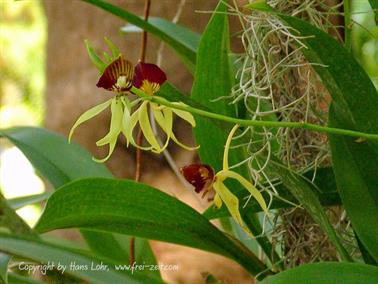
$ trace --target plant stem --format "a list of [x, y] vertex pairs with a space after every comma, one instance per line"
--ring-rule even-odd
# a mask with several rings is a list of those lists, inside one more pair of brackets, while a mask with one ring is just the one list
[[[145, 60], [146, 51], [147, 41], [147, 33], [144, 29], [143, 31], [141, 41], [141, 45], [140, 56], [139, 58], [140, 62], [144, 62]], [[149, 16], [150, 8], [151, 4], [151, 0], [145, 0], [144, 13], [144, 20], [147, 21]]]
[[351, 5], [350, 0], [343, 0], [344, 21], [344, 44], [346, 49], [350, 52], [352, 51], [351, 31], [352, 27], [351, 14]]
[[[135, 174], [134, 181], [139, 182], [141, 178], [141, 164], [142, 156], [141, 149], [137, 147], [136, 152], [136, 163]], [[144, 29], [142, 33], [141, 43], [140, 56], [139, 61], [143, 63], [145, 61], [147, 42], [147, 33]], [[132, 266], [135, 261], [135, 237], [131, 237], [130, 241], [129, 250], [129, 261]], [[151, 4], [151, 0], [145, 0], [144, 13], [144, 20], [147, 21], [149, 16], [150, 8]], [[141, 129], [139, 129], [137, 139], [137, 143], [138, 145], [142, 145], [143, 141], [143, 135]]]
[[241, 126], [271, 127], [275, 128], [279, 128], [283, 127], [305, 129], [317, 132], [333, 134], [338, 135], [342, 135], [365, 139], [378, 140], [378, 134], [374, 134], [357, 131], [346, 129], [335, 128], [322, 126], [314, 124], [303, 122], [277, 121], [270, 121], [254, 120], [240, 119], [219, 114], [210, 112], [192, 107], [187, 105], [181, 104], [176, 104], [168, 101], [160, 97], [153, 96], [149, 96], [142, 91], [134, 87], [130, 90], [139, 96], [144, 100], [147, 100], [172, 108], [185, 111], [202, 116], [235, 124], [239, 124]]

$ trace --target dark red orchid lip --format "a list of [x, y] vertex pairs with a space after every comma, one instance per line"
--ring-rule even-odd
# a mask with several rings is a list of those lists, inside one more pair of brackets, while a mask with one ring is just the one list
[[180, 169], [180, 171], [186, 180], [195, 187], [195, 191], [196, 193], [200, 193], [201, 191], [209, 189], [212, 185], [214, 178], [214, 171], [212, 167], [208, 165], [204, 164], [190, 164], [192, 165], [185, 166]]
[[[97, 87], [112, 91], [121, 92], [129, 90], [133, 84], [134, 72], [134, 68], [132, 63], [120, 56], [120, 57], [115, 60], [107, 66], [96, 85]], [[121, 77], [123, 84], [119, 86], [119, 80]]]
[[139, 62], [135, 67], [134, 83], [133, 83], [135, 87], [140, 88], [143, 86], [143, 81], [147, 81], [150, 83], [154, 83], [159, 85], [159, 86], [163, 84], [167, 79], [166, 75], [157, 65], [149, 63], [145, 63]]

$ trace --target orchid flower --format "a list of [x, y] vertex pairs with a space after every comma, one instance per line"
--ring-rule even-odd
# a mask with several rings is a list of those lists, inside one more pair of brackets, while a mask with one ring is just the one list
[[[105, 40], [112, 54], [104, 53], [104, 60], [96, 53], [90, 44], [86, 42], [87, 50], [90, 58], [99, 71], [100, 77], [96, 85], [98, 88], [103, 88], [116, 94], [114, 97], [84, 112], [78, 119], [70, 131], [69, 136], [69, 142], [75, 130], [78, 126], [96, 116], [109, 107], [111, 110], [111, 118], [109, 131], [103, 138], [96, 142], [97, 146], [109, 145], [109, 151], [107, 156], [102, 159], [93, 159], [98, 162], [104, 162], [109, 159], [115, 148], [118, 137], [122, 132], [126, 138], [127, 143], [145, 150], [150, 150], [156, 153], [160, 153], [167, 147], [170, 140], [171, 139], [183, 148], [192, 150], [196, 148], [191, 148], [178, 141], [172, 130], [173, 124], [173, 113], [185, 120], [193, 127], [195, 126], [195, 121], [192, 115], [187, 112], [173, 109], [150, 102], [144, 101], [140, 104], [142, 99], [140, 98], [130, 102], [126, 95], [131, 93], [132, 88], [145, 94], [151, 96], [155, 94], [166, 80], [166, 75], [159, 67], [153, 64], [143, 63], [139, 63], [134, 67], [132, 63], [123, 58], [121, 54], [111, 41], [105, 38]], [[148, 112], [149, 107], [151, 109], [154, 117], [160, 127], [166, 134], [167, 138], [165, 143], [162, 147], [158, 142], [151, 127]], [[137, 144], [133, 137], [133, 131], [138, 122], [142, 132], [150, 146], [146, 147]], [[135, 106], [139, 106], [133, 113], [132, 111]], [[183, 103], [175, 103], [179, 105]]]
[[215, 190], [214, 205], [218, 208], [220, 208], [224, 202], [231, 215], [244, 231], [253, 236], [249, 229], [245, 225], [242, 219], [239, 209], [239, 200], [229, 189], [224, 183], [226, 179], [235, 179], [254, 197], [266, 214], [268, 214], [267, 206], [262, 195], [255, 186], [241, 175], [229, 169], [229, 165], [228, 160], [229, 150], [232, 138], [236, 131], [239, 125], [235, 125], [229, 135], [226, 142], [223, 160], [223, 169], [215, 174], [213, 169], [209, 165], [201, 164], [193, 164], [180, 169], [186, 180], [194, 186], [197, 193], [204, 191], [204, 194], [212, 188]]
[[[190, 147], [183, 144], [178, 140], [173, 132], [173, 114], [175, 114], [187, 122], [193, 127], [195, 127], [195, 121], [193, 116], [188, 112], [160, 105], [156, 103], [148, 101], [143, 101], [138, 109], [131, 114], [125, 112], [123, 123], [123, 129], [128, 142], [134, 146], [146, 150], [150, 150], [156, 153], [161, 153], [168, 145], [171, 139], [177, 144], [183, 148], [189, 150], [197, 149], [197, 147]], [[153, 64], [140, 62], [135, 66], [134, 86], [148, 96], [153, 96], [159, 91], [160, 87], [166, 80], [166, 75], [158, 66]], [[164, 132], [166, 135], [166, 142], [161, 146], [157, 140], [151, 126], [149, 114], [149, 109], [151, 109], [153, 118]], [[150, 146], [146, 147], [137, 144], [133, 138], [133, 131], [138, 122], [145, 138]], [[183, 103], [174, 103], [178, 105]]]
[[129, 90], [132, 86], [134, 71], [133, 65], [128, 61], [119, 56], [119, 57], [109, 64], [104, 70], [97, 84], [97, 86], [117, 93], [117, 95], [103, 103], [92, 108], [82, 114], [71, 129], [69, 136], [69, 141], [70, 141], [75, 130], [78, 126], [96, 116], [106, 109], [110, 106], [111, 112], [111, 119], [109, 132], [101, 139], [95, 143], [98, 146], [109, 145], [109, 151], [107, 156], [102, 159], [93, 159], [98, 162], [104, 162], [109, 159], [114, 150], [119, 135], [122, 131], [122, 121], [125, 109], [131, 108], [131, 104], [125, 96], [122, 96], [123, 93]]

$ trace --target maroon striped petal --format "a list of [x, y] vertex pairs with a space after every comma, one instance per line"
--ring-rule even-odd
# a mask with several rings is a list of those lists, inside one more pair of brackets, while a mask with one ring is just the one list
[[214, 171], [211, 166], [203, 164], [193, 164], [191, 165], [185, 166], [180, 169], [180, 171], [187, 181], [195, 187], [195, 193], [199, 193], [204, 190], [208, 190], [212, 185], [214, 178]]
[[96, 86], [100, 88], [103, 88], [107, 90], [119, 92], [127, 91], [132, 87], [134, 74], [134, 69], [132, 63], [124, 59], [121, 56], [115, 60], [107, 66], [100, 78]]
[[153, 85], [157, 84], [159, 86], [163, 84], [167, 79], [166, 75], [157, 65], [148, 63], [144, 63], [140, 62], [135, 67], [134, 86], [138, 88], [142, 88], [145, 81], [146, 81], [150, 84], [154, 84]]

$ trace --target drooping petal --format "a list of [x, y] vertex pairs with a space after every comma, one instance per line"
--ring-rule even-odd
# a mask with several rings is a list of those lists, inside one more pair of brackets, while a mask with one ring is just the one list
[[69, 140], [70, 143], [73, 134], [75, 130], [78, 126], [96, 116], [104, 110], [111, 104], [112, 100], [112, 99], [109, 100], [88, 110], [81, 115], [78, 119], [73, 126], [70, 131], [68, 140]]
[[214, 197], [214, 204], [218, 209], [221, 208], [222, 204], [222, 199], [221, 199], [219, 194], [217, 192]]
[[[189, 123], [192, 127], [195, 127], [196, 125], [196, 123], [194, 118], [192, 114], [186, 111], [184, 111], [176, 109], [172, 109], [173, 112], [178, 116]], [[174, 104], [180, 105], [184, 105], [186, 104], [180, 103], [175, 103]]]
[[242, 176], [239, 174], [235, 172], [231, 171], [225, 171], [220, 174], [222, 177], [235, 179], [243, 185], [245, 189], [247, 189], [256, 200], [265, 213], [268, 214], [268, 209], [265, 201], [262, 195], [255, 186]]
[[110, 129], [107, 135], [98, 141], [96, 143], [97, 146], [102, 146], [108, 144], [109, 144], [109, 150], [108, 154], [105, 158], [101, 159], [97, 159], [95, 158], [93, 159], [97, 162], [104, 162], [108, 160], [113, 152], [114, 151], [117, 140], [122, 128], [123, 106], [122, 102], [119, 99], [115, 98], [112, 100], [111, 109], [112, 114], [111, 118]]
[[[127, 141], [127, 147], [130, 144], [142, 150], [144, 150], [148, 151], [152, 149], [152, 147], [141, 147], [143, 146], [137, 144], [134, 139], [133, 136], [133, 132], [139, 120], [139, 114], [140, 108], [138, 108], [130, 117], [130, 112], [128, 108], [125, 108], [124, 113], [122, 127], [122, 131], [124, 134]], [[131, 102], [131, 106], [133, 105], [135, 101], [134, 100], [132, 104]]]
[[153, 111], [153, 114], [155, 119], [159, 125], [166, 134], [166, 141], [163, 146], [161, 151], [165, 150], [169, 143], [172, 132], [173, 122], [173, 118], [172, 111], [169, 109], [164, 109], [163, 114], [161, 109], [156, 107], [152, 107]]
[[140, 107], [139, 110], [139, 123], [144, 136], [147, 141], [152, 147], [152, 151], [156, 153], [160, 153], [161, 152], [161, 148], [159, 144], [156, 139], [152, 129], [151, 126], [148, 114], [148, 110], [147, 105], [148, 107], [148, 101], [144, 101]]
[[239, 201], [237, 197], [219, 180], [214, 181], [214, 189], [219, 196], [225, 204], [234, 220], [239, 224], [242, 229], [248, 233], [248, 234], [253, 235], [247, 227], [245, 226], [240, 213], [239, 210]]
[[132, 87], [134, 74], [134, 69], [132, 63], [120, 56], [106, 67], [99, 80], [96, 86], [100, 88], [103, 88], [107, 90], [119, 92], [123, 92], [128, 90]]
[[96, 162], [101, 163], [107, 162], [106, 161], [109, 159], [115, 148], [117, 140], [117, 137], [112, 137], [114, 138], [109, 141], [109, 150], [108, 154], [105, 158], [101, 159], [93, 158], [95, 157], [91, 158]]
[[[185, 149], [190, 151], [198, 149], [200, 146], [191, 147], [186, 145], [182, 143], [178, 140], [173, 132], [174, 131], [170, 131], [170, 137], [176, 144]], [[179, 116], [189, 122], [190, 124], [195, 123], [193, 116], [191, 116], [191, 114], [184, 111], [182, 111]], [[158, 107], [163, 109], [162, 110], [165, 114], [166, 112], [166, 117], [169, 113], [171, 116], [172, 112], [176, 113], [175, 109], [162, 106]], [[163, 120], [159, 114], [158, 115], [154, 117], [158, 123], [166, 133], [168, 132], [164, 130], [163, 123], [164, 125]], [[154, 107], [156, 109], [158, 105], [157, 104], [151, 103]]]
[[133, 140], [133, 135], [132, 137], [133, 129], [135, 128], [137, 120], [135, 122], [134, 126], [132, 125], [131, 120], [130, 108], [126, 105], [124, 109], [124, 111], [122, 121], [122, 127], [123, 135], [124, 133], [126, 140], [126, 144], [128, 148], [130, 142], [134, 142], [135, 143]]
[[191, 151], [196, 150], [200, 148], [200, 145], [192, 147], [186, 145], [180, 142], [176, 137], [172, 131], [171, 138], [176, 144], [185, 149], [189, 151]]
[[98, 141], [96, 143], [97, 146], [102, 146], [109, 143], [115, 137], [117, 138], [119, 134], [121, 131], [123, 112], [123, 105], [121, 101], [116, 98], [112, 100], [111, 107], [111, 119], [109, 133], [108, 131], [107, 135]]
[[146, 63], [139, 62], [135, 67], [134, 86], [138, 88], [142, 88], [144, 81], [149, 81], [147, 82], [158, 84], [156, 85], [161, 86], [167, 79], [166, 75], [158, 66], [154, 64]]
[[214, 171], [212, 167], [208, 165], [204, 164], [190, 164], [192, 165], [185, 166], [181, 168], [180, 167], [180, 171], [184, 177], [189, 183], [195, 187], [195, 193], [199, 193], [204, 190], [207, 190], [212, 186], [214, 178]]

